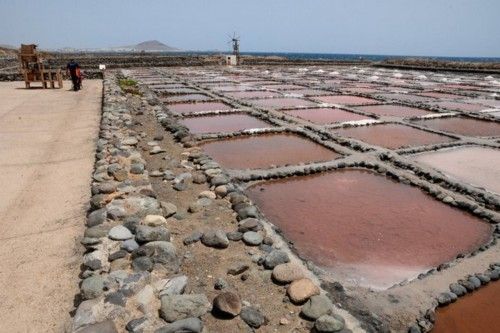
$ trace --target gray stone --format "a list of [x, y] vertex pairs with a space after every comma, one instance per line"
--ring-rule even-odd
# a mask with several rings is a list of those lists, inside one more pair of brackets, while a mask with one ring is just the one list
[[256, 246], [262, 243], [263, 239], [263, 236], [256, 232], [252, 231], [248, 231], [243, 234], [243, 241], [248, 245]]
[[193, 183], [197, 184], [201, 184], [206, 183], [207, 180], [205, 175], [201, 174], [195, 174], [193, 177]]
[[191, 234], [183, 239], [184, 246], [185, 245], [189, 245], [198, 242], [202, 237], [203, 235], [204, 234], [198, 231], [196, 231]]
[[250, 217], [254, 217], [254, 218], [258, 217], [258, 212], [256, 207], [254, 206], [247, 206], [237, 211], [238, 217], [241, 219], [245, 219]]
[[134, 240], [136, 239], [131, 239], [124, 241], [121, 245], [121, 249], [123, 249], [129, 252], [131, 252], [139, 248], [139, 244]]
[[188, 186], [188, 183], [185, 181], [180, 181], [182, 182], [175, 183], [173, 186], [174, 189], [178, 191], [183, 191], [187, 190]]
[[106, 267], [108, 260], [106, 253], [100, 250], [96, 250], [96, 251], [91, 252], [84, 255], [83, 261], [84, 265], [94, 271]]
[[159, 203], [156, 199], [147, 196], [141, 197], [130, 196], [124, 199], [116, 199], [107, 205], [106, 208], [108, 212], [108, 216], [115, 220], [123, 218], [130, 216], [141, 218], [150, 215], [161, 215], [162, 211]]
[[243, 237], [243, 233], [237, 231], [235, 232], [228, 232], [226, 235], [229, 240], [234, 241], [240, 241]]
[[229, 241], [224, 231], [220, 230], [210, 230], [206, 232], [202, 236], [201, 240], [203, 244], [210, 247], [219, 248], [227, 248], [229, 245]]
[[262, 230], [262, 226], [261, 222], [257, 219], [253, 218], [247, 218], [243, 220], [241, 220], [238, 224], [238, 231], [244, 233], [248, 231], [257, 231]]
[[107, 213], [106, 208], [101, 208], [90, 213], [87, 218], [87, 224], [85, 224], [89, 227], [92, 227], [101, 224], [106, 221]]
[[177, 211], [177, 207], [173, 203], [167, 202], [161, 202], [161, 206], [163, 210], [164, 216], [168, 218], [169, 217], [174, 215]]
[[215, 283], [214, 286], [215, 289], [217, 290], [221, 290], [225, 289], [229, 287], [229, 284], [224, 279], [220, 278], [218, 278]]
[[129, 229], [128, 229], [122, 225], [118, 225], [112, 228], [111, 228], [108, 234], [108, 237], [113, 240], [125, 240], [133, 238], [133, 234], [131, 233]]
[[241, 319], [251, 327], [255, 328], [259, 328], [261, 326], [265, 323], [265, 317], [261, 314], [259, 310], [253, 307], [249, 306], [245, 306], [241, 311], [240, 315]]
[[118, 259], [126, 257], [128, 254], [128, 252], [124, 250], [119, 250], [109, 255], [108, 259], [110, 262]]
[[227, 274], [232, 275], [238, 275], [244, 272], [249, 269], [249, 266], [247, 264], [241, 263], [237, 263], [233, 265], [228, 269]]
[[156, 330], [155, 333], [198, 333], [202, 332], [203, 328], [203, 322], [198, 318], [185, 318], [187, 319], [182, 319], [174, 322]]
[[143, 333], [144, 331], [144, 326], [147, 322], [147, 318], [145, 317], [140, 317], [142, 318], [137, 318], [129, 321], [126, 326], [126, 330], [131, 333]]
[[151, 258], [147, 257], [139, 257], [132, 260], [132, 267], [134, 271], [149, 271], [149, 272], [153, 270], [154, 264]]
[[113, 321], [109, 320], [103, 322], [92, 324], [75, 331], [75, 333], [118, 333], [118, 332]]
[[151, 251], [149, 256], [150, 256], [155, 264], [160, 264], [169, 269], [176, 270], [179, 264], [177, 256], [175, 247], [172, 243], [165, 241], [153, 241], [155, 242], [150, 242], [142, 246], [144, 248], [148, 251]]
[[467, 289], [463, 286], [457, 283], [451, 283], [449, 287], [451, 292], [452, 292], [458, 296], [462, 296], [466, 294], [467, 293]]
[[97, 238], [106, 237], [108, 233], [111, 228], [111, 226], [106, 224], [101, 224], [91, 227], [87, 228], [84, 233], [84, 237], [93, 238]]
[[279, 264], [288, 263], [290, 260], [287, 253], [281, 250], [274, 250], [266, 256], [264, 260], [264, 264], [265, 268], [270, 269], [272, 269]]
[[475, 289], [479, 288], [481, 285], [481, 280], [475, 276], [470, 276], [468, 279], [469, 282], [472, 283]]
[[122, 291], [115, 291], [117, 292], [112, 292], [106, 295], [104, 301], [106, 303], [108, 303], [123, 307], [127, 306], [126, 305], [127, 299], [125, 295], [124, 295]]
[[197, 202], [194, 202], [190, 204], [188, 208], [188, 212], [192, 213], [196, 213], [202, 210], [203, 208], [204, 207]]
[[143, 174], [145, 169], [145, 168], [144, 164], [140, 163], [132, 163], [130, 167], [130, 173], [135, 174]]
[[214, 177], [210, 180], [211, 185], [216, 186], [225, 185], [230, 182], [229, 178], [223, 175], [218, 175]]
[[345, 325], [343, 321], [339, 320], [338, 316], [323, 315], [317, 319], [314, 325], [315, 329], [319, 332], [324, 333], [337, 332], [341, 331], [344, 327], [344, 325]]
[[184, 275], [180, 275], [182, 276], [177, 276], [170, 279], [167, 282], [163, 287], [160, 292], [160, 296], [167, 296], [178, 295], [183, 294], [187, 285], [188, 281], [188, 277]]
[[476, 277], [480, 280], [483, 285], [489, 283], [491, 280], [490, 276], [487, 276], [489, 275], [478, 273], [480, 274], [476, 274]]
[[99, 276], [97, 275], [93, 275], [83, 280], [81, 286], [81, 294], [84, 299], [91, 299], [99, 297], [103, 292], [104, 287], [104, 283], [103, 279]]
[[441, 293], [437, 298], [438, 303], [442, 306], [450, 304], [453, 300], [453, 298], [456, 298], [456, 295], [451, 293], [452, 292], [443, 292], [445, 293]]
[[241, 311], [242, 306], [240, 298], [236, 293], [229, 291], [219, 294], [214, 300], [213, 305], [216, 310], [226, 315], [233, 317], [237, 316]]
[[135, 238], [138, 243], [142, 243], [156, 241], [170, 241], [170, 232], [163, 226], [152, 227], [144, 225], [139, 225], [136, 229], [136, 234]]
[[191, 295], [172, 295], [170, 296], [166, 295], [161, 297], [161, 306], [160, 313], [162, 318], [169, 322], [175, 322], [175, 321], [192, 317], [199, 317], [205, 314], [211, 309], [211, 305], [205, 295], [201, 294], [195, 294]]
[[492, 270], [489, 275], [491, 280], [494, 281], [496, 281], [500, 279], [500, 268], [496, 268]]
[[322, 316], [326, 314], [330, 314], [333, 307], [333, 303], [331, 302], [329, 298], [323, 295], [317, 295], [311, 297], [303, 306], [301, 312], [304, 316], [310, 319], [315, 320]]

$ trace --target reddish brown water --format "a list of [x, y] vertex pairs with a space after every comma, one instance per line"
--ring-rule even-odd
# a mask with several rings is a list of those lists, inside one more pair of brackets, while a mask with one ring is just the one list
[[453, 133], [469, 136], [500, 136], [500, 123], [496, 122], [479, 120], [475, 119], [458, 117], [447, 117], [443, 118], [439, 118], [427, 120], [415, 120], [414, 123], [438, 130]]
[[500, 332], [500, 325], [497, 324], [500, 317], [500, 282], [492, 282], [488, 285], [481, 288], [473, 293], [460, 298], [457, 302], [442, 308], [437, 308], [435, 326], [431, 333], [496, 333]]
[[226, 95], [235, 98], [247, 99], [252, 98], [267, 98], [278, 97], [282, 95], [276, 92], [266, 91], [245, 91], [243, 92], [229, 92], [224, 94]]
[[377, 105], [373, 106], [362, 106], [355, 108], [365, 112], [376, 114], [376, 115], [387, 116], [405, 117], [422, 116], [428, 114], [432, 112], [426, 110], [410, 107], [398, 105]]
[[374, 104], [379, 103], [378, 101], [373, 99], [355, 96], [345, 95], [337, 95], [333, 96], [316, 97], [315, 100], [325, 103], [333, 104], [354, 105]]
[[225, 167], [235, 169], [260, 168], [266, 168], [272, 165], [281, 166], [288, 164], [297, 164], [303, 162], [314, 162], [331, 160], [340, 156], [339, 154], [309, 140], [293, 134], [272, 134], [268, 135], [255, 135], [225, 140], [212, 141], [202, 144], [202, 148], [217, 161]]
[[303, 99], [297, 98], [274, 98], [272, 99], [268, 99], [252, 100], [252, 104], [263, 107], [281, 108], [292, 107], [303, 107], [316, 106], [316, 104], [312, 102]]
[[405, 279], [411, 279], [430, 268], [453, 259], [457, 254], [469, 252], [487, 241], [490, 236], [491, 226], [464, 212], [435, 200], [418, 189], [365, 170], [347, 169], [318, 175], [263, 182], [249, 188], [246, 192], [271, 222], [280, 227], [286, 237], [292, 241], [300, 254], [320, 266], [329, 269], [338, 276], [373, 288], [386, 288]]
[[294, 116], [319, 124], [327, 124], [331, 123], [351, 121], [371, 119], [369, 117], [346, 111], [334, 108], [317, 108], [313, 109], [306, 109], [292, 110], [282, 111], [292, 116]]
[[392, 149], [396, 149], [408, 146], [417, 146], [440, 143], [454, 141], [454, 139], [448, 137], [402, 125], [396, 124], [384, 124], [382, 125], [376, 125], [353, 127], [337, 129], [332, 130], [342, 136], [345, 136], [360, 140], [370, 144]]
[[197, 134], [203, 133], [226, 132], [240, 131], [241, 130], [255, 128], [262, 128], [271, 127], [273, 126], [257, 118], [244, 114], [232, 114], [230, 115], [210, 116], [196, 117], [183, 119], [179, 122], [188, 127], [191, 132]]
[[480, 105], [476, 104], [472, 104], [455, 102], [448, 102], [444, 101], [446, 102], [440, 102], [435, 104], [443, 108], [454, 111], [454, 110], [468, 112], [473, 112], [480, 111], [486, 109], [487, 109], [487, 107]]
[[174, 104], [168, 105], [168, 108], [171, 112], [180, 114], [183, 113], [189, 113], [201, 111], [206, 111], [227, 110], [231, 110], [232, 108], [231, 106], [224, 103], [218, 102], [204, 102], [202, 103], [186, 103]]
[[207, 101], [212, 99], [209, 96], [201, 94], [190, 94], [186, 95], [173, 95], [169, 97], [163, 98], [162, 101], [169, 103], [181, 102], [188, 101]]

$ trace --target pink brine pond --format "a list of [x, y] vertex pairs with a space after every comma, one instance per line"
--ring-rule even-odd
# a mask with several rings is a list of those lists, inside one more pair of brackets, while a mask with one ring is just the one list
[[417, 188], [402, 184], [370, 171], [355, 169], [346, 169], [325, 174], [262, 182], [248, 188], [246, 192], [270, 221], [282, 229], [285, 237], [294, 242], [294, 246], [302, 257], [331, 272], [336, 279], [377, 289], [384, 289], [402, 281], [412, 279], [431, 268], [454, 259], [458, 254], [471, 252], [491, 238], [491, 226], [474, 216], [435, 200]]
[[229, 114], [231, 115], [209, 116], [187, 118], [180, 120], [180, 123], [186, 126], [191, 132], [195, 134], [239, 131], [247, 129], [272, 127], [273, 126], [257, 118], [244, 114]]
[[276, 166], [332, 160], [340, 156], [339, 154], [327, 148], [312, 141], [297, 135], [291, 134], [270, 134], [266, 135], [257, 135], [245, 136], [224, 140], [211, 141], [201, 145], [204, 151], [213, 157], [219, 163], [224, 167], [232, 169], [244, 169], [267, 168], [273, 165]]

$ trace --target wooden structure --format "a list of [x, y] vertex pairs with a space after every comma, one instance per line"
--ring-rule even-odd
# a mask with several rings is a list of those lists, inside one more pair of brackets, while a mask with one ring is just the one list
[[48, 88], [49, 83], [51, 88], [56, 88], [56, 81], [58, 85], [57, 88], [63, 88], [61, 69], [52, 69], [43, 58], [43, 56], [36, 51], [36, 44], [27, 44], [29, 45], [22, 44], [20, 50], [19, 57], [21, 64], [21, 69], [25, 82], [26, 88], [30, 88], [32, 82], [41, 82], [44, 89]]

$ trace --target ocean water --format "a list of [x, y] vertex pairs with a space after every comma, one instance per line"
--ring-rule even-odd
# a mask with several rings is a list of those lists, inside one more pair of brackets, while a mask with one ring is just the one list
[[[500, 57], [441, 57], [419, 56], [414, 56], [410, 55], [406, 56], [386, 55], [356, 54], [346, 54], [324, 53], [305, 53], [259, 52], [242, 52], [241, 55], [262, 56], [274, 56], [285, 57], [289, 59], [327, 60], [345, 60], [343, 61], [356, 60], [381, 61], [392, 59], [409, 59], [413, 58], [435, 60], [469, 62], [500, 62]], [[167, 54], [184, 55], [192, 54], [197, 55], [211, 55], [223, 53], [225, 54], [230, 52], [209, 52], [198, 51], [194, 52], [181, 52], [169, 53]]]

